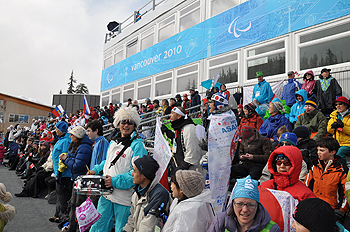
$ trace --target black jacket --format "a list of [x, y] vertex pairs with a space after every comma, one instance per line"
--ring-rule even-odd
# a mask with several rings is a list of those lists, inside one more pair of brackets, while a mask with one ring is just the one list
[[318, 162], [318, 158], [316, 141], [312, 139], [306, 138], [308, 139], [301, 139], [297, 144], [297, 148], [301, 151], [303, 158], [303, 159], [306, 163], [309, 171], [313, 165], [312, 162]]

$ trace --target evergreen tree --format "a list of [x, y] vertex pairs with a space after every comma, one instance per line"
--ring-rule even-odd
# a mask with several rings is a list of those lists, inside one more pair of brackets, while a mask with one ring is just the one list
[[69, 82], [67, 83], [68, 85], [67, 94], [74, 94], [75, 92], [74, 87], [74, 83], [78, 82], [76, 80], [75, 78], [74, 80], [73, 71], [72, 69], [71, 75], [69, 79]]
[[78, 94], [88, 94], [89, 92], [88, 88], [87, 87], [84, 83], [79, 83], [76, 87], [75, 93]]
[[59, 93], [60, 94], [62, 94], [62, 88]]

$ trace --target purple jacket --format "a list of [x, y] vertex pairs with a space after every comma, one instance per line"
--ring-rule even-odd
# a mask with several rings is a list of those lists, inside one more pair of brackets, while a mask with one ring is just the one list
[[[229, 232], [240, 232], [237, 219], [232, 216], [227, 215], [231, 212], [231, 207], [230, 207], [224, 212], [218, 213], [215, 217], [210, 227], [207, 232], [224, 232], [226, 228]], [[271, 218], [267, 210], [259, 203], [259, 205], [255, 219], [253, 225], [245, 232], [256, 232], [260, 231], [270, 222]], [[277, 224], [274, 224], [270, 231], [273, 232], [282, 232]]]

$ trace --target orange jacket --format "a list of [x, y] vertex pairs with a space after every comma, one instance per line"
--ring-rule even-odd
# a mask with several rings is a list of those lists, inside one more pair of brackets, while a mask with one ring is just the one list
[[347, 204], [345, 193], [345, 189], [346, 179], [347, 175], [343, 168], [340, 157], [336, 156], [337, 159], [329, 161], [326, 167], [324, 170], [320, 162], [324, 161], [313, 162], [313, 166], [307, 175], [304, 182], [314, 193], [317, 197], [327, 202], [335, 209], [339, 209], [346, 213]]
[[240, 124], [238, 128], [239, 134], [237, 135], [241, 136], [241, 130], [244, 125], [251, 127], [252, 129], [256, 128], [258, 132], [260, 128], [263, 123], [263, 119], [256, 113], [253, 113], [249, 118], [243, 117], [241, 120]]

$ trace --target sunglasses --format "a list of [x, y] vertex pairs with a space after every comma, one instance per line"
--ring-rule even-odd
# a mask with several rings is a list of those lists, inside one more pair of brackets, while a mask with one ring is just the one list
[[295, 146], [291, 143], [286, 141], [283, 141], [278, 144], [281, 146]]
[[277, 166], [281, 166], [283, 162], [284, 166], [291, 166], [291, 165], [290, 161], [286, 160], [277, 160], [276, 163]]
[[120, 123], [123, 125], [127, 124], [130, 125], [135, 125], [135, 122], [131, 120], [122, 120]]
[[345, 103], [339, 102], [338, 102], [334, 104], [336, 105], [334, 106], [340, 106], [344, 104]]

